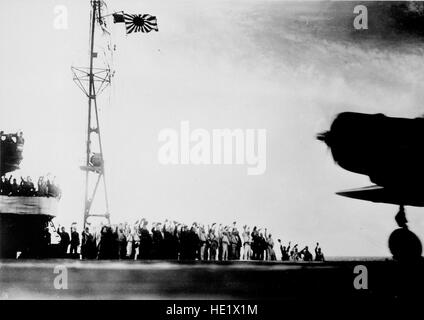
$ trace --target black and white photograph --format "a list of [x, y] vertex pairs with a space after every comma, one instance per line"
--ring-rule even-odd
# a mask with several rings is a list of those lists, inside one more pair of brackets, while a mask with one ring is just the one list
[[[153, 318], [167, 319], [220, 318], [227, 316], [252, 319], [269, 319], [272, 311], [312, 301], [338, 301], [357, 305], [381, 303], [387, 305], [424, 297], [424, 264], [422, 245], [424, 229], [424, 1], [151, 0], [1, 0], [0, 5], [0, 300], [108, 300], [163, 301], [154, 308]], [[327, 314], [325, 307], [316, 314]]]

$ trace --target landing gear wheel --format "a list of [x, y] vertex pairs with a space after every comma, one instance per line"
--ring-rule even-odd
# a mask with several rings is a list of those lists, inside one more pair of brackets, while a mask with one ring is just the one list
[[411, 231], [406, 227], [402, 227], [393, 231], [390, 236], [388, 241], [390, 251], [392, 254], [394, 259], [403, 262], [410, 262], [417, 261], [421, 259], [422, 251], [422, 246], [421, 242], [417, 236]]

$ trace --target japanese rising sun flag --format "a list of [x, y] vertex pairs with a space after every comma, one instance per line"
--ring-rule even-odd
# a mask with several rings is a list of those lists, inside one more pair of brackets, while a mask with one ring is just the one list
[[114, 22], [117, 23], [124, 22], [126, 27], [126, 33], [129, 34], [135, 32], [140, 32], [147, 33], [153, 30], [158, 31], [157, 21], [156, 17], [148, 14], [128, 14], [124, 13], [122, 14], [114, 14]]

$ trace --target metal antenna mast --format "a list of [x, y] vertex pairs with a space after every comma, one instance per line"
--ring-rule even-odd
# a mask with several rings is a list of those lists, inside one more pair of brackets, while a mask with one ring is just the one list
[[[78, 86], [86, 95], [88, 99], [88, 118], [87, 129], [86, 152], [86, 160], [85, 165], [80, 167], [85, 173], [85, 191], [84, 214], [84, 230], [89, 217], [105, 217], [110, 224], [110, 219], [109, 208], [104, 166], [104, 161], [98, 110], [96, 97], [110, 84], [111, 77], [111, 73], [110, 69], [94, 68], [94, 59], [97, 58], [97, 52], [94, 52], [95, 32], [96, 20], [101, 24], [101, 8], [102, 2], [99, 0], [90, 0], [91, 6], [90, 46], [89, 67], [72, 67], [74, 81]], [[103, 180], [104, 190], [104, 197], [106, 212], [97, 214], [91, 213], [92, 204], [95, 197], [101, 180]], [[92, 145], [92, 141], [97, 142], [97, 151]], [[94, 186], [90, 185], [90, 181], [96, 181]]]

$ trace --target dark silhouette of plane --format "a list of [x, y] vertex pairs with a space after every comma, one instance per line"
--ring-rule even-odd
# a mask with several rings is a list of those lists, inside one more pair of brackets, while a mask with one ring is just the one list
[[388, 117], [382, 114], [366, 114], [350, 112], [339, 113], [333, 122], [329, 131], [317, 135], [318, 140], [324, 141], [330, 148], [335, 162], [344, 169], [359, 174], [367, 175], [374, 184], [366, 187], [342, 191], [336, 193], [342, 196], [374, 202], [394, 204], [401, 206], [395, 218], [399, 228], [393, 232], [389, 240], [389, 247], [394, 257], [399, 260], [405, 260], [414, 259], [421, 256], [422, 246], [419, 238], [408, 229], [404, 206], [413, 206], [424, 207], [424, 118], [417, 118], [413, 119]]

